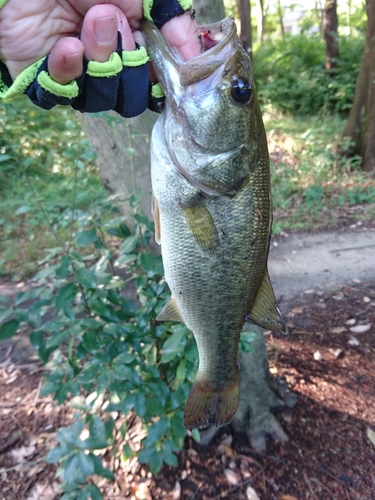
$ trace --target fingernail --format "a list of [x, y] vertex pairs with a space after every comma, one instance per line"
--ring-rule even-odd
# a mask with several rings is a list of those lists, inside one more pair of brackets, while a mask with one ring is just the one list
[[117, 33], [117, 19], [113, 16], [108, 17], [104, 17], [99, 19], [94, 22], [94, 28], [95, 36], [99, 44], [107, 45], [112, 43], [116, 33]]
[[82, 59], [82, 54], [81, 52], [77, 52], [77, 53], [66, 55], [63, 57], [65, 65], [69, 68], [73, 68], [77, 67], [80, 63]]

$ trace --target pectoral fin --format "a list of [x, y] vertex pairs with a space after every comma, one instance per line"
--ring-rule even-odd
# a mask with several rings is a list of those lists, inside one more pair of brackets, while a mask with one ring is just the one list
[[270, 279], [268, 274], [268, 270], [266, 270], [262, 284], [258, 292], [254, 305], [253, 305], [249, 314], [246, 318], [246, 321], [256, 324], [261, 327], [278, 333], [287, 334], [289, 333], [288, 328], [278, 306], [277, 305], [276, 300]]
[[160, 220], [160, 212], [158, 204], [156, 199], [153, 195], [152, 198], [152, 213], [154, 221], [155, 231], [155, 240], [160, 246], [161, 241]]
[[218, 248], [219, 242], [217, 230], [211, 214], [204, 204], [199, 204], [189, 207], [181, 207], [185, 216], [186, 221], [190, 230], [199, 246], [204, 250], [207, 250], [213, 252]]
[[166, 304], [162, 310], [159, 314], [156, 319], [158, 321], [171, 321], [184, 322], [178, 309], [174, 299], [172, 296], [171, 298]]

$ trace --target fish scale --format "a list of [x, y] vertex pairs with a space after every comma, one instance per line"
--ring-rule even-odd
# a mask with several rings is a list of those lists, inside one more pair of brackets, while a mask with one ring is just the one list
[[157, 239], [161, 246], [166, 280], [171, 291], [171, 299], [156, 319], [182, 321], [193, 333], [198, 347], [199, 369], [185, 408], [184, 425], [190, 429], [224, 425], [232, 419], [238, 407], [239, 383], [238, 349], [241, 332], [245, 319], [278, 332], [285, 332], [287, 328], [276, 303], [267, 270], [271, 217], [269, 160], [265, 133], [255, 90], [249, 57], [239, 44], [234, 21], [230, 18], [201, 29], [203, 33], [208, 31], [211, 37], [210, 48], [217, 35], [218, 43], [190, 61], [184, 61], [176, 55], [153, 26], [147, 22], [143, 28], [154, 68], [166, 94], [165, 108], [154, 128], [151, 141], [151, 171], [153, 195], [153, 210]]

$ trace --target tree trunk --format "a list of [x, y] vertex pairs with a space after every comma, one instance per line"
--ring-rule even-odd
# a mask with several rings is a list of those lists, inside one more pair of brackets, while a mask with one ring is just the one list
[[[87, 134], [98, 155], [97, 162], [104, 185], [110, 192], [127, 198], [132, 191], [139, 188], [148, 193], [143, 198], [142, 208], [150, 215], [150, 202], [149, 137], [157, 116], [149, 111], [140, 116], [127, 121], [111, 113], [107, 114], [107, 118], [84, 115], [84, 126]], [[270, 434], [277, 440], [285, 441], [287, 437], [272, 413], [274, 406], [284, 406], [284, 399], [289, 406], [293, 397], [287, 397], [285, 389], [280, 392], [280, 387], [275, 384], [269, 372], [266, 346], [262, 329], [256, 327], [250, 327], [258, 333], [254, 345], [254, 353], [240, 353], [241, 371], [241, 404], [232, 424], [235, 431], [246, 432], [252, 445], [259, 450], [265, 449], [265, 434]], [[197, 22], [201, 24], [218, 21], [224, 17], [223, 0], [197, 0], [195, 3]], [[218, 428], [211, 428], [203, 437], [203, 443], [209, 441], [211, 436], [215, 434]], [[128, 202], [121, 205], [122, 213], [131, 212]], [[246, 25], [250, 26], [249, 16]], [[250, 0], [245, 0], [248, 6]]]
[[264, 0], [257, 0], [256, 7], [257, 29], [257, 36], [258, 42], [263, 43], [264, 39], [265, 27], [265, 17], [264, 4]]
[[[105, 117], [85, 114], [83, 120], [85, 131], [97, 155], [96, 161], [104, 186], [110, 194], [116, 194], [119, 198], [125, 200], [135, 191], [140, 190], [142, 194], [140, 209], [151, 218], [151, 185], [149, 164], [151, 159], [149, 149], [151, 132], [158, 115], [148, 110], [143, 115], [125, 121], [114, 112], [106, 113]], [[126, 201], [118, 206], [124, 215], [130, 215], [134, 212]]]
[[239, 4], [238, 4], [240, 20], [241, 25], [240, 28], [240, 37], [241, 43], [244, 48], [247, 52], [251, 54], [252, 44], [251, 16], [251, 11], [250, 0], [239, 0]]
[[331, 76], [333, 76], [337, 67], [337, 63], [339, 56], [338, 31], [338, 27], [337, 4], [336, 0], [326, 0], [325, 7], [324, 6], [325, 14], [325, 26], [324, 33], [326, 45], [326, 51], [325, 66], [327, 73]]
[[351, 139], [351, 144], [348, 149], [341, 152], [350, 156], [359, 155], [363, 158], [362, 168], [366, 171], [375, 173], [375, 0], [366, 0], [366, 7], [368, 19], [366, 34], [365, 46], [360, 70], [357, 81], [353, 104], [347, 123], [342, 134], [342, 139]]
[[277, 10], [279, 21], [282, 38], [285, 38], [285, 30], [283, 20], [284, 15], [284, 11], [282, 7], [281, 2], [282, 1], [278, 0], [277, 5]]

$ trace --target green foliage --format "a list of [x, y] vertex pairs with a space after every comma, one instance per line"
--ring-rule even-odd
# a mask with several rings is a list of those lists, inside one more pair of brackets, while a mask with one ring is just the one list
[[[135, 209], [133, 227], [126, 223], [124, 217], [103, 221], [103, 212], [98, 214], [97, 205], [93, 214], [82, 213], [77, 220], [79, 228], [74, 237], [78, 246], [90, 254], [89, 259], [77, 251], [71, 251], [69, 247], [61, 248], [47, 256], [44, 266], [34, 278], [38, 285], [29, 292], [19, 294], [13, 305], [4, 299], [1, 303], [0, 317], [6, 320], [0, 330], [0, 338], [7, 338], [27, 327], [33, 327], [29, 340], [49, 369], [40, 395], [52, 394], [59, 405], [68, 400], [77, 411], [74, 423], [57, 434], [59, 445], [48, 454], [47, 461], [60, 463], [60, 476], [68, 498], [86, 498], [88, 478], [95, 475], [111, 478], [113, 474], [106, 469], [94, 451], [111, 448], [118, 458], [125, 460], [135, 454], [135, 450], [128, 446], [125, 452], [119, 449], [113, 438], [115, 425], [111, 415], [114, 411], [121, 413], [123, 423], [128, 412], [134, 412], [141, 420], [146, 433], [137, 459], [142, 463], [148, 464], [152, 473], [157, 473], [163, 464], [177, 465], [176, 451], [182, 448], [186, 434], [183, 424], [183, 409], [197, 369], [197, 353], [195, 341], [183, 324], [157, 324], [155, 320], [169, 296], [163, 273], [161, 257], [152, 253], [149, 245], [153, 228], [152, 223]], [[130, 282], [136, 287], [137, 301], [128, 298], [126, 292]], [[107, 244], [108, 236], [116, 240], [120, 251], [112, 251]], [[129, 201], [133, 207], [138, 207], [138, 196], [134, 195]], [[34, 305], [25, 307], [25, 302], [31, 299]], [[93, 253], [99, 254], [93, 262]], [[82, 438], [83, 430], [88, 436]], [[109, 204], [104, 200], [101, 205]]]
[[[366, 210], [358, 213], [362, 220], [373, 218], [375, 208], [375, 183], [372, 177], [358, 169], [359, 159], [342, 157], [338, 154], [338, 140], [344, 125], [344, 120], [335, 114], [323, 119], [319, 117], [303, 117], [284, 115], [268, 108], [264, 116], [266, 129], [268, 133], [271, 152], [271, 165], [272, 193], [274, 212], [273, 233], [278, 234], [284, 230], [297, 229], [322, 228], [335, 224], [338, 217], [348, 217], [348, 205], [357, 204], [366, 205]], [[341, 152], [350, 146], [345, 140], [340, 146]]]
[[9, 274], [23, 277], [34, 273], [41, 258], [41, 250], [50, 247], [61, 246], [61, 241], [71, 239], [71, 233], [78, 227], [76, 222], [82, 211], [106, 194], [94, 167], [95, 155], [83, 133], [81, 123], [72, 109], [57, 108], [49, 112], [41, 110], [23, 98], [8, 103], [0, 102], [0, 127], [2, 131], [0, 141], [0, 274]]
[[283, 39], [276, 39], [257, 46], [254, 51], [254, 67], [258, 90], [262, 102], [271, 104], [282, 111], [294, 114], [325, 114], [333, 112], [348, 114], [353, 102], [354, 92], [362, 56], [364, 40], [363, 36], [345, 38], [340, 38], [340, 57], [337, 70], [333, 78], [327, 75], [324, 67], [325, 49], [324, 43], [318, 35], [287, 36]]

